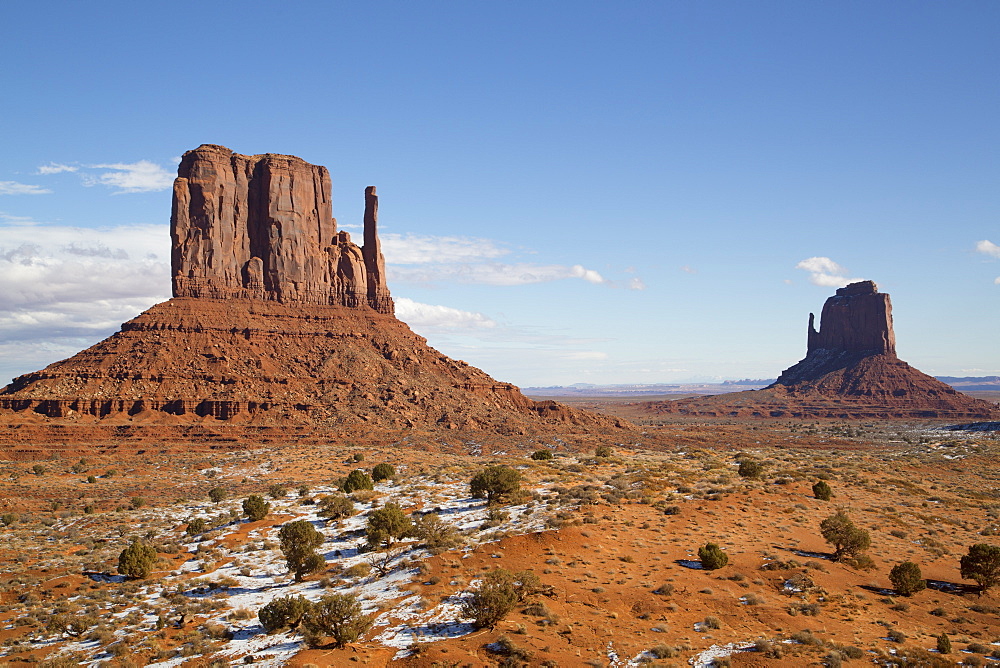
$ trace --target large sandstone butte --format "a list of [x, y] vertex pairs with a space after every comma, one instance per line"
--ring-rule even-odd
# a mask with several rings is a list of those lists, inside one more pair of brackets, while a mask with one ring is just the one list
[[364, 246], [357, 246], [332, 218], [330, 177], [326, 169], [287, 155], [243, 156], [221, 146], [204, 145], [183, 155], [174, 187], [171, 221], [173, 297], [123, 324], [119, 332], [72, 357], [16, 379], [0, 391], [0, 408], [29, 418], [172, 424], [212, 421], [321, 425], [343, 427], [485, 429], [502, 433], [528, 433], [575, 426], [587, 429], [628, 426], [612, 419], [526, 398], [515, 385], [496, 381], [482, 371], [438, 353], [394, 316], [377, 233], [377, 199], [374, 186], [365, 189]]
[[775, 417], [859, 419], [870, 418], [913, 418], [982, 419], [1000, 416], [1000, 408], [988, 402], [970, 397], [912, 367], [897, 357], [889, 294], [879, 293], [873, 281], [860, 281], [839, 289], [823, 305], [820, 330], [815, 330], [815, 317], [810, 313], [806, 357], [782, 373], [775, 383], [760, 390], [646, 404], [651, 413], [672, 413], [708, 417]]

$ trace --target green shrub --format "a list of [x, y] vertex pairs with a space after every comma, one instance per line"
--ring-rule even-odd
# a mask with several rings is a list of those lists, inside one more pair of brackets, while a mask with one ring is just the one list
[[287, 486], [279, 483], [275, 483], [270, 485], [268, 489], [268, 493], [271, 497], [275, 499], [279, 499], [283, 498], [287, 496], [288, 490]]
[[40, 476], [44, 474], [47, 470], [45, 466], [41, 464], [35, 464], [32, 468], [33, 474]]
[[377, 549], [384, 543], [389, 548], [395, 540], [411, 535], [414, 529], [413, 521], [403, 512], [399, 505], [393, 502], [389, 502], [371, 513], [366, 526], [366, 533], [369, 546], [373, 549]]
[[493, 628], [512, 611], [520, 600], [512, 574], [502, 569], [497, 569], [485, 575], [478, 589], [474, 590], [471, 596], [464, 601], [462, 607], [462, 612], [465, 617], [471, 618], [476, 628]]
[[728, 555], [716, 544], [712, 543], [708, 543], [704, 546], [699, 548], [698, 553], [700, 559], [703, 567], [707, 570], [715, 570], [726, 566], [728, 562]]
[[130, 579], [145, 579], [150, 575], [157, 560], [156, 550], [138, 539], [134, 539], [131, 544], [119, 554], [118, 572]]
[[547, 449], [540, 449], [531, 454], [531, 459], [538, 461], [550, 460], [553, 459], [553, 454], [551, 450]]
[[133, 497], [130, 503], [130, 507], [133, 509], [138, 509], [146, 505], [146, 500], [142, 497]]
[[976, 581], [983, 592], [1000, 582], [1000, 547], [983, 544], [976, 544], [968, 547], [968, 554], [961, 557], [960, 564], [960, 571], [962, 579], [971, 579]]
[[353, 594], [329, 594], [313, 604], [301, 623], [314, 641], [324, 636], [332, 637], [336, 647], [341, 647], [356, 640], [373, 625], [373, 616], [363, 614], [361, 604]]
[[429, 513], [418, 518], [415, 523], [413, 535], [422, 541], [425, 547], [433, 554], [438, 554], [461, 544], [461, 539], [457, 529], [452, 525], [445, 522], [435, 513]]
[[299, 624], [303, 617], [310, 609], [311, 605], [309, 601], [301, 596], [284, 596], [273, 600], [261, 608], [258, 614], [258, 618], [267, 633], [272, 633], [287, 627], [294, 628]]
[[305, 575], [322, 569], [325, 565], [323, 557], [315, 553], [315, 548], [319, 547], [324, 541], [323, 535], [315, 529], [308, 520], [298, 520], [285, 524], [279, 531], [280, 548], [284, 555], [289, 569], [294, 575], [296, 581], [301, 581]]
[[264, 500], [264, 498], [258, 495], [251, 495], [242, 502], [243, 513], [247, 516], [250, 521], [257, 521], [265, 519], [270, 511], [270, 504]]
[[598, 446], [595, 450], [595, 457], [602, 458], [607, 458], [612, 456], [613, 452], [612, 447], [604, 445], [606, 446]]
[[334, 494], [323, 498], [319, 504], [320, 508], [319, 512], [319, 516], [331, 519], [340, 519], [352, 516], [356, 513], [354, 501], [346, 496], [341, 494]]
[[17, 521], [17, 515], [14, 513], [5, 513], [0, 517], [0, 521], [6, 526], [11, 525]]
[[373, 481], [376, 482], [392, 479], [396, 474], [395, 468], [391, 464], [383, 462], [373, 467], [371, 476]]
[[227, 490], [221, 487], [215, 487], [210, 490], [208, 494], [210, 500], [214, 503], [218, 503], [226, 499], [228, 495]]
[[88, 475], [86, 481], [86, 482], [90, 484], [94, 484], [97, 482], [97, 478], [93, 475]]
[[764, 465], [759, 461], [751, 459], [743, 459], [739, 464], [738, 473], [741, 477], [746, 478], [755, 479], [760, 478], [764, 470]]
[[342, 491], [349, 494], [357, 490], [373, 490], [374, 486], [371, 477], [360, 468], [351, 472], [347, 477], [341, 487]]
[[926, 584], [918, 565], [912, 562], [907, 561], [896, 565], [891, 570], [889, 574], [889, 578], [896, 592], [904, 596], [910, 596], [926, 588]]
[[365, 460], [365, 455], [362, 453], [355, 453], [352, 458], [353, 461], [359, 463]]
[[819, 480], [811, 487], [815, 498], [820, 500], [827, 501], [831, 500], [832, 496], [832, 490], [829, 484], [823, 480]]
[[948, 636], [944, 631], [938, 636], [936, 638], [936, 648], [939, 653], [944, 655], [946, 654], [950, 654], [952, 650], [951, 642]]
[[186, 534], [192, 536], [199, 534], [205, 531], [207, 526], [207, 523], [205, 519], [196, 517], [189, 520], [186, 529]]
[[821, 533], [825, 540], [835, 547], [834, 560], [841, 561], [851, 557], [855, 557], [869, 548], [871, 543], [870, 536], [867, 531], [859, 528], [854, 524], [843, 510], [838, 510], [835, 514], [823, 520], [820, 525]]
[[495, 465], [487, 467], [475, 475], [470, 482], [470, 495], [475, 498], [487, 498], [487, 503], [491, 504], [510, 497], [520, 491], [521, 476], [519, 472], [507, 466], [501, 465]]

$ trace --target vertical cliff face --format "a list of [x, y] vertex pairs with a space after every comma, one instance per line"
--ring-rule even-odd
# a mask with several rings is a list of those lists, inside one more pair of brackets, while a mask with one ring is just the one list
[[818, 379], [829, 373], [846, 368], [868, 357], [881, 356], [895, 360], [896, 356], [890, 299], [888, 294], [879, 293], [873, 281], [860, 281], [837, 290], [835, 295], [827, 299], [822, 310], [820, 330], [816, 331], [814, 315], [810, 314], [806, 357], [782, 373], [774, 384], [788, 386]]
[[203, 145], [184, 154], [175, 179], [171, 218], [173, 295], [181, 297], [244, 298], [293, 303], [366, 307], [391, 315], [394, 309], [385, 281], [384, 261], [377, 236], [377, 198], [374, 187], [366, 189], [365, 248], [355, 245], [346, 232], [338, 232], [332, 213], [330, 176], [325, 167], [310, 164], [294, 156], [271, 154], [246, 156], [217, 145]]
[[814, 316], [810, 313], [807, 354], [820, 349], [855, 354], [895, 354], [895, 339], [889, 295], [878, 292], [875, 283], [871, 281], [860, 281], [837, 290], [835, 295], [827, 299], [822, 310], [820, 331], [814, 329]]

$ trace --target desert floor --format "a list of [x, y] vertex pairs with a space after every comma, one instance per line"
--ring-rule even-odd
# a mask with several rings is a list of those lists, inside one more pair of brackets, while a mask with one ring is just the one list
[[[212, 665], [590, 666], [675, 665], [787, 666], [857, 664], [904, 665], [986, 665], [1000, 655], [1000, 599], [960, 576], [959, 560], [974, 543], [1000, 544], [1000, 492], [997, 433], [951, 432], [932, 424], [662, 421], [610, 442], [569, 435], [534, 439], [430, 434], [316, 434], [293, 442], [152, 443], [125, 447], [80, 443], [12, 448], [0, 464], [0, 664], [205, 666]], [[356, 593], [375, 625], [355, 643], [309, 648], [298, 629], [266, 634], [256, 618], [260, 607], [279, 596], [300, 595], [314, 601], [329, 593]], [[405, 538], [391, 551], [361, 551], [368, 515], [391, 500], [413, 518], [432, 510], [456, 530], [457, 547], [430, 549], [418, 538]], [[475, 629], [460, 607], [490, 569], [531, 570], [542, 583], [493, 629]], [[290, 519], [309, 519], [324, 535], [325, 569], [295, 583], [278, 549], [277, 530]], [[347, 473], [383, 462], [394, 465], [396, 477], [353, 495], [357, 514], [342, 520], [324, 520], [317, 511]], [[840, 509], [872, 537], [866, 560], [840, 564], [820, 533], [820, 522]], [[490, 463], [515, 467], [522, 475], [522, 496], [494, 506], [470, 497], [469, 480]], [[149, 579], [127, 580], [116, 572], [120, 552], [136, 537], [156, 547], [159, 559]], [[887, 574], [902, 561], [916, 562], [930, 587], [911, 596], [896, 595]], [[242, 515], [242, 502], [249, 494], [265, 495], [272, 507], [266, 519], [250, 522]], [[730, 557], [726, 567], [703, 569], [697, 549], [712, 541]], [[739, 462], [749, 458], [764, 464], [760, 478], [740, 477]], [[835, 495], [829, 502], [815, 499], [812, 484], [827, 480]], [[936, 637], [948, 635], [953, 653], [937, 654]], [[552, 450], [554, 459], [536, 462], [529, 455], [540, 447]], [[194, 518], [205, 520], [205, 531], [188, 534]], [[217, 487], [228, 497], [213, 503], [207, 494]], [[611, 446], [611, 456], [594, 456], [599, 445]]]

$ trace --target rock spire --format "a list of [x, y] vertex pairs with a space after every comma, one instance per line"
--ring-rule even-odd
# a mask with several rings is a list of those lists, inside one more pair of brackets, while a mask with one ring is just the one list
[[385, 268], [377, 233], [377, 199], [374, 186], [365, 189], [364, 248], [355, 245], [346, 231], [339, 231], [332, 213], [329, 170], [289, 155], [270, 154], [245, 156], [218, 145], [205, 144], [183, 155], [174, 185], [171, 219], [173, 296], [180, 297], [237, 298], [296, 303], [371, 308], [381, 313], [393, 314], [393, 304], [385, 282]]

